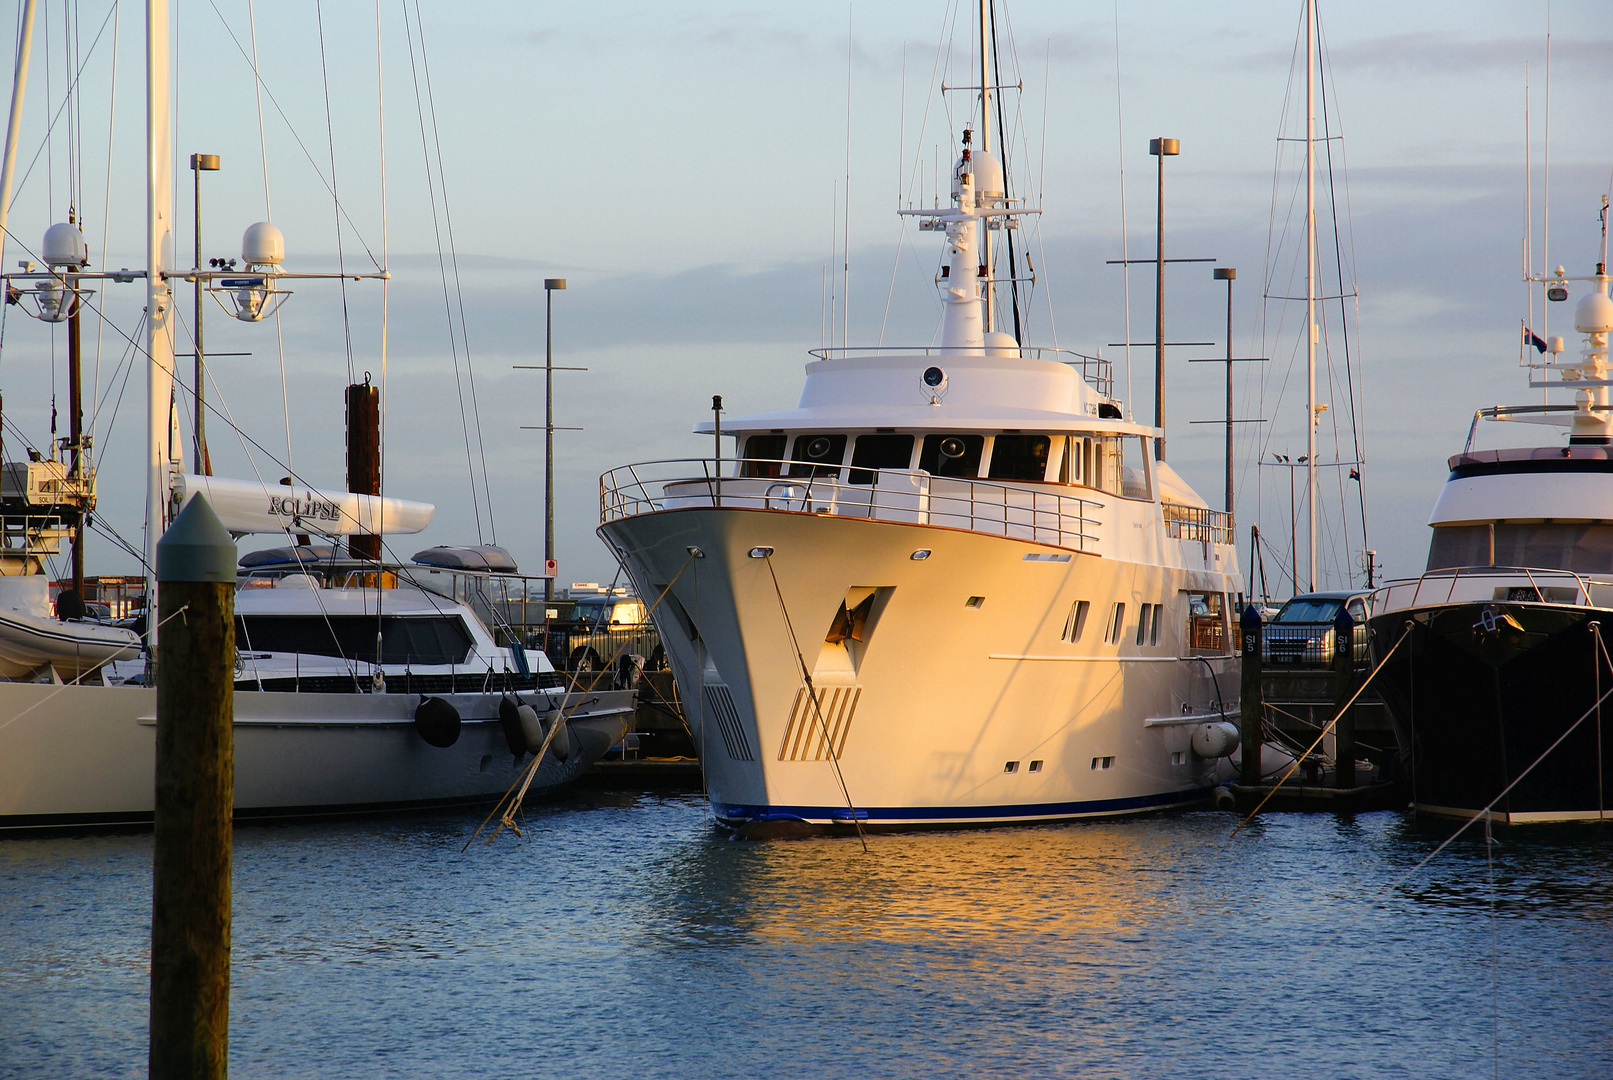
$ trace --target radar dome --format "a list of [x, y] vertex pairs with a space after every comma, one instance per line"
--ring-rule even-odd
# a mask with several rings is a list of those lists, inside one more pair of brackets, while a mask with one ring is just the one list
[[1015, 357], [1020, 354], [1018, 342], [1011, 334], [1001, 331], [987, 331], [984, 336], [985, 353], [989, 356], [1004, 357]]
[[42, 247], [42, 258], [47, 266], [83, 267], [87, 262], [87, 248], [82, 235], [76, 225], [69, 223], [58, 223], [46, 230]]
[[[989, 152], [976, 150], [971, 153], [969, 168], [974, 177], [973, 183], [978, 199], [999, 201], [1005, 198], [1005, 189], [1003, 168], [998, 158]], [[954, 172], [952, 191], [954, 198], [959, 194], [959, 175], [966, 166], [961, 157]]]
[[243, 236], [242, 245], [242, 261], [248, 265], [267, 266], [277, 266], [283, 262], [285, 253], [283, 234], [278, 228], [267, 222], [258, 222], [248, 227]]
[[1604, 280], [1599, 286], [1584, 296], [1575, 307], [1574, 318], [1576, 331], [1587, 334], [1602, 334], [1613, 332], [1613, 299], [1609, 299], [1605, 292], [1606, 285]]

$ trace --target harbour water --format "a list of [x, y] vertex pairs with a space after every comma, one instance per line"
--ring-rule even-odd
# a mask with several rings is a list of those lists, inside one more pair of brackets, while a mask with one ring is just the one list
[[[1210, 812], [1000, 831], [871, 836], [866, 856], [854, 838], [737, 843], [714, 831], [698, 796], [587, 792], [529, 812], [524, 834], [459, 851], [480, 819], [472, 814], [239, 827], [236, 838], [230, 1063], [233, 1077], [907, 1077], [914, 1076], [1251, 1077], [1592, 1077], [1613, 1075], [1613, 825], [1504, 831], [1490, 854], [1475, 829], [1395, 890], [1390, 888], [1451, 831], [1449, 824], [1397, 814], [1269, 816], [1232, 839], [1233, 817]], [[151, 836], [133, 834], [0, 841], [0, 1075], [37, 1078], [145, 1075]]]

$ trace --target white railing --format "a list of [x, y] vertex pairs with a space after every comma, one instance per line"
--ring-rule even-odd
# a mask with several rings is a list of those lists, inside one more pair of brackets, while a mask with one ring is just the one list
[[1223, 511], [1163, 501], [1162, 506], [1167, 536], [1171, 538], [1229, 545], [1235, 543], [1233, 514]]
[[[937, 477], [923, 471], [895, 469], [855, 469], [770, 459], [723, 460], [681, 459], [625, 465], [600, 476], [600, 511], [602, 524], [655, 511], [708, 506], [830, 515], [962, 529], [1083, 551], [1096, 550], [1103, 503], [1049, 488], [963, 478]], [[827, 475], [786, 475], [792, 467], [798, 471], [821, 468]], [[869, 482], [856, 484], [839, 478], [846, 472]]]
[[[1498, 566], [1444, 568], [1425, 572], [1417, 578], [1391, 582], [1381, 587], [1374, 602], [1377, 613], [1436, 605], [1502, 600], [1583, 605], [1591, 602], [1591, 582], [1572, 570]], [[1497, 581], [1509, 591], [1499, 598], [1494, 594]], [[1471, 587], [1459, 592], [1459, 584]], [[1491, 590], [1489, 595], [1479, 595], [1485, 589]]]

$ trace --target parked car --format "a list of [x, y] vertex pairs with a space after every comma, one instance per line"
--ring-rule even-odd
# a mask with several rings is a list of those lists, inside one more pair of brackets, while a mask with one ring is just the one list
[[542, 648], [557, 669], [574, 672], [596, 672], [617, 658], [635, 654], [646, 658], [645, 669], [658, 670], [665, 667], [665, 653], [654, 625], [649, 619], [644, 601], [632, 595], [603, 594], [577, 596], [567, 619], [549, 621], [546, 636], [542, 631], [528, 640], [529, 647]]
[[1261, 651], [1263, 664], [1273, 667], [1306, 670], [1331, 669], [1335, 653], [1334, 622], [1341, 608], [1348, 611], [1355, 623], [1352, 645], [1355, 662], [1361, 665], [1367, 658], [1367, 621], [1371, 613], [1371, 592], [1359, 590], [1302, 593], [1289, 600], [1266, 625], [1263, 631]]

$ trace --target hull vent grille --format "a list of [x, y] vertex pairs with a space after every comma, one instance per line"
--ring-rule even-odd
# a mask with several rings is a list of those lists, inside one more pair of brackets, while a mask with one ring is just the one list
[[714, 718], [721, 733], [725, 748], [730, 758], [739, 761], [754, 761], [755, 757], [751, 749], [742, 723], [728, 686], [724, 684], [707, 684], [704, 689], [708, 713]]
[[817, 706], [815, 710], [804, 687], [798, 690], [778, 755], [779, 761], [822, 761], [831, 758], [840, 759], [861, 692], [860, 686], [823, 687], [816, 692]]

